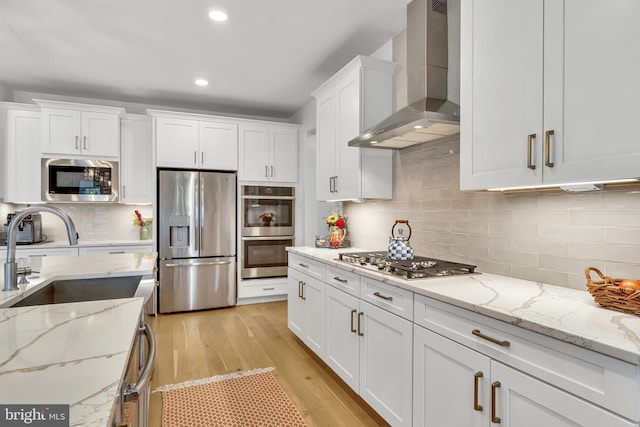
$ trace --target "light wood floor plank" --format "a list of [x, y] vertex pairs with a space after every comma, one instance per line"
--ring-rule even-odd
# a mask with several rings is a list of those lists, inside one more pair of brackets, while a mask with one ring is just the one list
[[[272, 366], [276, 368], [274, 376], [292, 400], [310, 426], [383, 426], [387, 425], [376, 413], [288, 329], [287, 324], [287, 301], [272, 302], [197, 312], [162, 315], [149, 319], [157, 340], [157, 351], [154, 374], [151, 385], [152, 389], [161, 385], [177, 383], [211, 376]], [[149, 427], [161, 426], [162, 399], [160, 393], [152, 393], [150, 402]]]

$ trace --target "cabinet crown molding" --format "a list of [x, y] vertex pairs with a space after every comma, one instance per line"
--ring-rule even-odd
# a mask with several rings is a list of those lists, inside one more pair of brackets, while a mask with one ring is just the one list
[[41, 107], [48, 108], [74, 110], [78, 110], [91, 112], [108, 113], [117, 114], [121, 116], [126, 113], [125, 109], [121, 107], [116, 107], [87, 104], [65, 102], [37, 99], [33, 99], [34, 102]]

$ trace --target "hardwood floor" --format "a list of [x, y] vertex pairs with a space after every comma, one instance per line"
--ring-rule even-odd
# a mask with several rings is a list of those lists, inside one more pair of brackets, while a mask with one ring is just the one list
[[[309, 426], [384, 426], [388, 424], [380, 417], [297, 338], [287, 327], [287, 301], [281, 301], [197, 312], [162, 315], [149, 319], [158, 343], [154, 373], [151, 384], [152, 390], [159, 386], [239, 371], [275, 366], [274, 376], [297, 407]], [[149, 427], [161, 426], [162, 393], [151, 393]]]

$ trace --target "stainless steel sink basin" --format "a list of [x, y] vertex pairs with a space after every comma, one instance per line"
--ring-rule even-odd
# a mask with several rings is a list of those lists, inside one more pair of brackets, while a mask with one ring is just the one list
[[76, 302], [113, 299], [133, 297], [143, 276], [127, 276], [125, 277], [114, 277], [68, 280], [60, 280], [51, 282], [41, 289], [14, 304], [10, 307], [19, 307]]

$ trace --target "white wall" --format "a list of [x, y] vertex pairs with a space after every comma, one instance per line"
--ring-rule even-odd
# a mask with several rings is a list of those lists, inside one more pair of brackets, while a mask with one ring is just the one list
[[13, 96], [12, 92], [7, 85], [0, 82], [0, 101], [6, 101], [10, 102], [13, 101]]
[[398, 151], [394, 154], [393, 197], [391, 201], [369, 202], [361, 204], [345, 203], [344, 209], [349, 218], [350, 238], [354, 246], [375, 250], [386, 250], [391, 229], [396, 219], [408, 219], [413, 231], [411, 242], [416, 254], [475, 264], [482, 271], [581, 289], [585, 289], [584, 268], [593, 265], [612, 277], [640, 278], [640, 186], [622, 187], [591, 193], [565, 193], [560, 190], [516, 193], [459, 192], [459, 139], [455, 138], [439, 143], [425, 144]]

